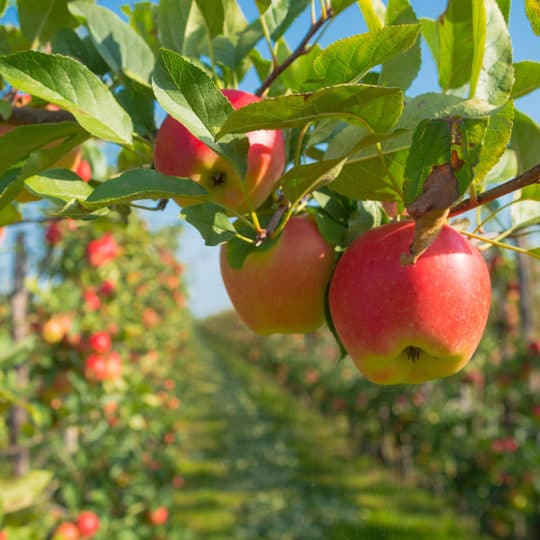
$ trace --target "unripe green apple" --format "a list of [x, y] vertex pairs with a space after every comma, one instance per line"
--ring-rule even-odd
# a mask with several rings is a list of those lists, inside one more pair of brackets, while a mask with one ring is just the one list
[[222, 248], [220, 261], [222, 278], [230, 298], [240, 317], [254, 332], [264, 335], [275, 333], [305, 333], [313, 331], [322, 325], [325, 317], [324, 310], [324, 302], [325, 290], [333, 270], [335, 262], [333, 249], [323, 238], [313, 220], [307, 216], [290, 218], [277, 242], [267, 249], [253, 252], [248, 255], [240, 269], [232, 268], [227, 259], [227, 245]]
[[389, 224], [373, 229], [360, 237], [349, 247], [340, 260], [332, 278], [329, 295], [330, 311], [336, 330], [348, 353], [366, 378], [378, 384], [420, 383], [429, 380], [448, 376], [460, 370], [469, 360], [478, 346], [486, 324], [490, 306], [491, 289], [488, 269], [479, 251], [465, 238], [451, 227], [445, 226], [434, 242], [414, 265], [401, 265], [400, 255], [408, 251], [414, 235], [414, 222]]
[[[259, 130], [248, 133], [249, 148], [247, 156], [247, 172], [245, 178], [245, 189], [242, 185], [242, 179], [230, 164], [193, 135], [180, 123], [169, 115], [161, 125], [156, 137], [154, 161], [156, 169], [164, 174], [192, 179], [202, 185], [209, 193], [209, 200], [241, 214], [257, 208], [267, 199], [283, 172], [286, 160], [283, 136], [280, 130]], [[226, 89], [222, 91], [235, 109], [260, 101], [258, 96], [237, 90]], [[183, 207], [203, 201], [179, 198], [175, 201]]]

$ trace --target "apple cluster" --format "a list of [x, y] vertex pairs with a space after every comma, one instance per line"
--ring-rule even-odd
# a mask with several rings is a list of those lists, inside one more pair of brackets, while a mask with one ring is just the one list
[[[415, 235], [412, 221], [392, 223], [370, 230], [352, 243], [336, 264], [337, 252], [323, 237], [309, 214], [290, 217], [280, 235], [248, 254], [240, 269], [230, 263], [227, 244], [222, 246], [220, 264], [224, 284], [237, 313], [253, 331], [262, 335], [277, 333], [309, 333], [321, 326], [327, 316], [326, 306], [339, 339], [364, 376], [377, 384], [418, 383], [456, 373], [468, 362], [478, 345], [485, 328], [489, 311], [491, 290], [488, 269], [478, 250], [456, 230], [446, 226], [431, 246], [414, 265], [403, 265], [399, 255], [408, 251]], [[286, 166], [284, 140], [280, 131], [261, 130], [248, 133], [247, 174], [242, 179], [230, 164], [191, 133], [180, 123], [168, 115], [158, 132], [155, 147], [155, 166], [161, 173], [191, 178], [206, 188], [208, 195], [199, 201], [177, 199], [181, 206], [211, 201], [238, 215], [254, 211], [273, 193]], [[257, 96], [236, 90], [222, 90], [235, 110], [259, 100]]]

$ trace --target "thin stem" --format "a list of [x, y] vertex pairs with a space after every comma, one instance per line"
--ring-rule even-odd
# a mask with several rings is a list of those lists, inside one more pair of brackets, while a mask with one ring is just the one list
[[312, 23], [306, 34], [296, 48], [286, 60], [281, 64], [275, 67], [257, 91], [256, 95], [261, 96], [282, 73], [299, 57], [309, 52], [308, 44], [310, 40], [325, 23], [333, 17], [333, 9], [326, 10], [326, 17], [321, 16], [316, 22]]
[[259, 14], [259, 18], [264, 37], [268, 47], [271, 57], [273, 70], [279, 64], [278, 60], [275, 54], [270, 35], [266, 21], [261, 12], [258, 3], [256, 1], [257, 10]]
[[250, 215], [254, 226], [255, 226], [255, 229], [258, 234], [262, 231], [262, 228], [259, 221], [257, 213], [254, 211], [252, 211]]
[[540, 183], [540, 163], [529, 170], [518, 176], [506, 182], [480, 194], [473, 200], [473, 198], [469, 198], [456, 205], [450, 209], [449, 218], [473, 209], [484, 204], [522, 188], [536, 183]]
[[[464, 231], [460, 231], [463, 235], [483, 242], [497, 247], [510, 250], [519, 253], [534, 257], [540, 259], [540, 257], [529, 251], [518, 247], [507, 244], [494, 240], [472, 233]], [[489, 246], [483, 248], [481, 247], [478, 249], [485, 250]]]
[[[473, 231], [474, 233], [478, 232], [482, 229], [484, 225], [493, 219], [496, 219], [498, 214], [505, 209], [518, 202], [514, 200], [507, 203], [497, 209], [489, 214], [486, 218], [482, 220], [478, 219], [479, 223]], [[482, 209], [478, 206], [478, 210]]]
[[251, 244], [255, 244], [255, 240], [254, 240], [243, 235], [237, 232], [235, 236], [239, 239], [247, 243]]
[[311, 124], [311, 122], [309, 122], [304, 125], [300, 132], [295, 150], [295, 156], [294, 161], [295, 165], [299, 165], [300, 164], [302, 145], [306, 134]]

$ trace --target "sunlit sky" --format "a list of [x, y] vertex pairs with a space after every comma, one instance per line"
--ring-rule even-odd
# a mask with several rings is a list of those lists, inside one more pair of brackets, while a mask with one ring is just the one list
[[[182, 235], [179, 256], [185, 264], [191, 309], [196, 316], [201, 317], [230, 307], [230, 303], [221, 281], [218, 262], [219, 248], [205, 246], [197, 231], [187, 224]], [[523, 1], [512, 1], [510, 20], [510, 30], [513, 40], [515, 61], [528, 60], [540, 61], [540, 39], [533, 34], [525, 15]], [[366, 31], [366, 27], [357, 4], [353, 4], [334, 21], [325, 32], [320, 42], [323, 48], [338, 39]], [[422, 47], [422, 69], [407, 94], [412, 96], [429, 91], [438, 91], [436, 69], [430, 52], [424, 41]], [[436, 18], [446, 7], [446, 0], [412, 0], [412, 5], [418, 17]], [[147, 213], [143, 214], [154, 228], [175, 222], [179, 219], [179, 208], [171, 203], [163, 213]], [[540, 117], [540, 105], [538, 101], [538, 92], [518, 99], [515, 106], [539, 122]], [[292, 49], [305, 33], [310, 21], [309, 9], [289, 30], [285, 36]], [[251, 20], [257, 16], [254, 0], [240, 0], [240, 4], [247, 18]], [[252, 71], [241, 84], [240, 88], [247, 91], [254, 91], [258, 86], [258, 80]], [[119, 13], [120, 6], [135, 2], [123, 0], [98, 0], [98, 4], [108, 7]], [[9, 9], [3, 21], [13, 22], [13, 7]], [[264, 56], [269, 56], [265, 43], [261, 42], [258, 48]], [[161, 119], [163, 114], [158, 111], [157, 116]]]

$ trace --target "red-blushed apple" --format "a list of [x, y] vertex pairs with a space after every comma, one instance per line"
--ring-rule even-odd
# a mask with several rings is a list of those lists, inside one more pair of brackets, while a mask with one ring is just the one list
[[86, 379], [91, 382], [99, 382], [104, 381], [107, 377], [107, 369], [106, 360], [105, 356], [96, 354], [90, 354], [87, 358], [85, 362], [84, 369], [84, 374]]
[[76, 522], [80, 533], [83, 538], [87, 538], [91, 537], [96, 534], [99, 529], [100, 525], [99, 518], [97, 514], [91, 511], [81, 511], [77, 517]]
[[156, 526], [164, 525], [168, 520], [168, 509], [163, 506], [150, 510], [148, 513], [148, 519], [150, 523]]
[[44, 340], [48, 343], [53, 344], [62, 341], [71, 328], [72, 324], [71, 316], [64, 314], [53, 315], [48, 321], [46, 321], [43, 325], [41, 333]]
[[59, 222], [54, 221], [49, 224], [46, 230], [45, 235], [46, 242], [50, 245], [53, 246], [57, 244], [61, 241], [63, 237], [63, 233], [62, 228]]
[[0, 530], [0, 540], [8, 540], [8, 536], [6, 531], [4, 530]]
[[70, 522], [62, 522], [56, 529], [53, 535], [52, 540], [79, 540], [80, 536], [79, 529], [74, 523]]
[[110, 280], [106, 280], [104, 281], [103, 281], [99, 288], [99, 293], [103, 296], [108, 297], [113, 295], [115, 291], [116, 287], [114, 282]]
[[[271, 130], [259, 130], [248, 133], [249, 148], [247, 156], [247, 169], [244, 187], [240, 177], [231, 165], [188, 131], [184, 126], [169, 115], [161, 125], [156, 137], [154, 158], [156, 169], [164, 174], [192, 179], [200, 184], [208, 191], [210, 200], [237, 213], [242, 214], [259, 207], [271, 193], [277, 181], [282, 175], [286, 161], [284, 140], [281, 131]], [[226, 89], [222, 91], [235, 110], [261, 100], [258, 96], [237, 90]], [[187, 206], [202, 201], [178, 198], [177, 201], [180, 206]]]
[[79, 164], [75, 171], [75, 172], [83, 181], [88, 182], [92, 179], [92, 171], [90, 163], [86, 159], [81, 159]]
[[89, 346], [94, 352], [99, 353], [103, 353], [107, 352], [111, 349], [112, 343], [111, 337], [108, 333], [100, 331], [102, 332], [94, 332], [89, 336], [88, 341]]
[[235, 309], [244, 322], [255, 332], [262, 335], [277, 333], [307, 333], [313, 331], [322, 325], [325, 317], [324, 310], [325, 290], [333, 270], [335, 262], [333, 247], [325, 241], [311, 217], [307, 216], [298, 216], [290, 219], [280, 236], [271, 247], [249, 253], [240, 269], [232, 268], [227, 259], [227, 245], [223, 245], [220, 256], [220, 264], [223, 281]]
[[83, 294], [84, 306], [86, 310], [91, 312], [95, 311], [99, 309], [101, 304], [101, 301], [94, 288], [90, 287], [83, 290]]
[[346, 251], [338, 263], [331, 281], [329, 296], [330, 311], [337, 332], [347, 351], [363, 375], [371, 381], [380, 384], [420, 383], [456, 373], [468, 362], [479, 344], [486, 324], [490, 306], [491, 290], [488, 268], [479, 251], [458, 232], [446, 225], [434, 242], [414, 265], [401, 265], [400, 254], [408, 252], [414, 233], [414, 222], [391, 224], [376, 228], [359, 237]]
[[106, 360], [106, 380], [115, 380], [121, 377], [122, 371], [122, 362], [120, 354], [114, 351], [112, 351], [107, 355]]
[[90, 241], [86, 248], [86, 256], [89, 264], [94, 267], [99, 267], [108, 262], [115, 259], [119, 253], [119, 247], [111, 232], [105, 234], [100, 238]]

